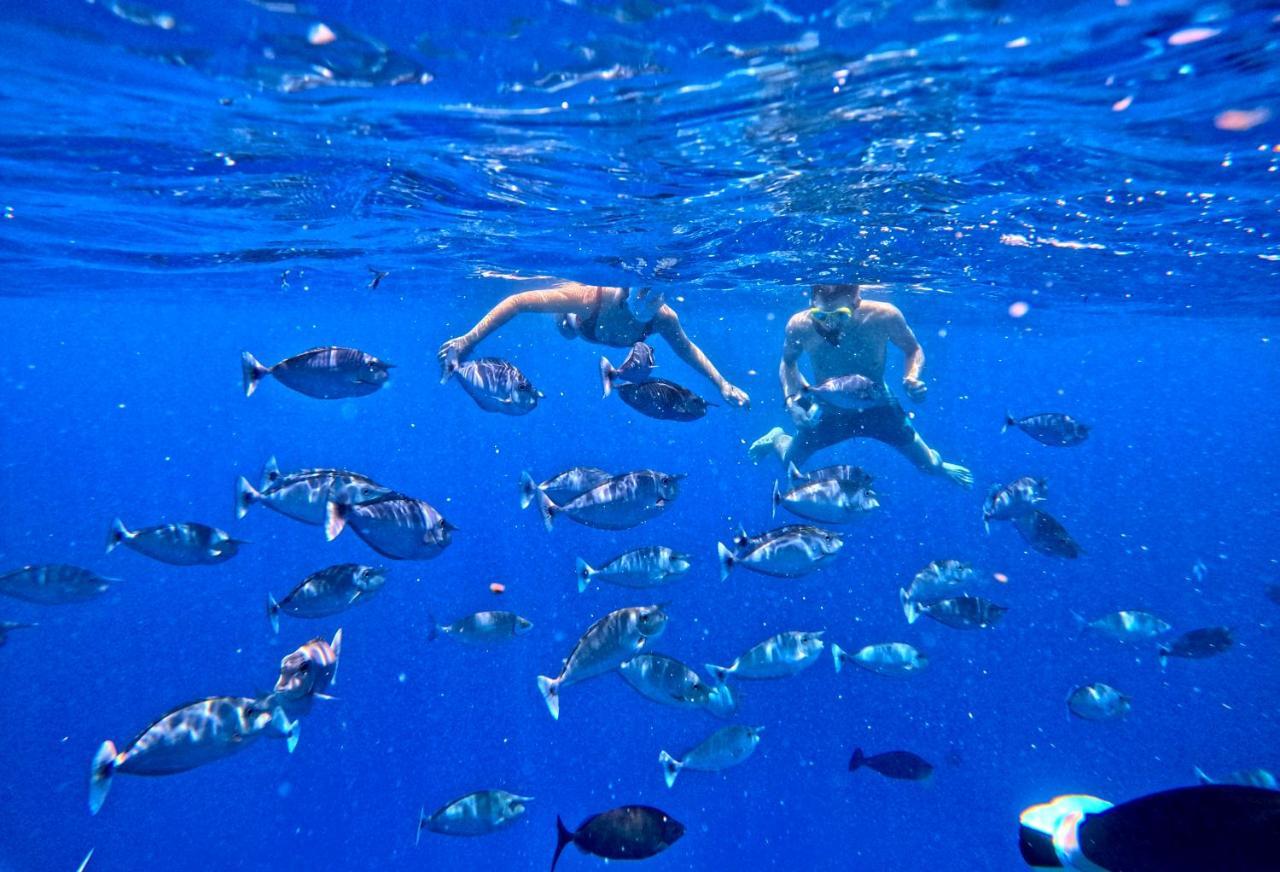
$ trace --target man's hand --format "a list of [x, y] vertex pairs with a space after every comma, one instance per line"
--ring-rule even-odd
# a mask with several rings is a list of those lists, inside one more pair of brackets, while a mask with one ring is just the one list
[[923, 381], [913, 378], [904, 378], [903, 383], [903, 387], [910, 398], [917, 403], [923, 403], [927, 396], [927, 387]]
[[722, 397], [729, 405], [745, 409], [750, 409], [750, 398], [745, 392], [726, 381], [721, 384], [720, 388]]
[[444, 342], [438, 350], [437, 356], [441, 369], [441, 378], [442, 382], [450, 376], [460, 360], [466, 357], [470, 350], [469, 345], [464, 337], [457, 337]]
[[798, 428], [807, 429], [817, 426], [821, 413], [821, 408], [816, 402], [802, 400], [800, 396], [796, 395], [788, 398], [786, 402], [787, 411]]

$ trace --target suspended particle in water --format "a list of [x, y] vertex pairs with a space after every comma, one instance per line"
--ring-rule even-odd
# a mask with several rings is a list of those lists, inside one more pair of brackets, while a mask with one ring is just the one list
[[1012, 318], [1021, 318], [1027, 314], [1030, 308], [1029, 304], [1024, 301], [1016, 301], [1009, 306], [1008, 313]]

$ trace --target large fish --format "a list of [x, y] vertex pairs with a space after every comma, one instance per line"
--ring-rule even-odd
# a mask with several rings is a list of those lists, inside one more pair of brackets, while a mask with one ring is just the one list
[[301, 618], [321, 618], [338, 614], [378, 592], [387, 580], [385, 568], [353, 564], [338, 564], [318, 571], [308, 576], [279, 601], [269, 594], [267, 612], [273, 631], [279, 633], [279, 613]]
[[977, 581], [977, 574], [969, 563], [951, 559], [933, 561], [915, 575], [911, 583], [906, 589], [907, 598], [914, 601], [929, 601], [955, 595], [961, 587]]
[[29, 602], [47, 605], [75, 603], [95, 598], [106, 592], [114, 579], [101, 577], [90, 571], [76, 566], [61, 564], [44, 564], [40, 565], [28, 565], [0, 575], [0, 593]]
[[721, 581], [726, 580], [733, 566], [740, 565], [756, 573], [785, 578], [798, 578], [817, 570], [833, 561], [843, 546], [843, 539], [834, 532], [807, 525], [788, 525], [768, 532], [760, 537], [740, 536], [735, 542], [736, 552], [717, 542]]
[[989, 522], [993, 520], [1015, 520], [1028, 514], [1047, 497], [1047, 485], [1044, 479], [1039, 479], [1029, 476], [1025, 476], [1004, 485], [996, 485], [991, 488], [983, 505], [983, 515], [984, 529], [989, 530]]
[[1001, 431], [1006, 432], [1011, 426], [1019, 429], [1037, 441], [1049, 446], [1062, 447], [1077, 445], [1087, 439], [1091, 426], [1077, 421], [1068, 415], [1059, 413], [1041, 413], [1018, 419], [1007, 413]]
[[810, 397], [822, 404], [845, 410], [860, 411], [888, 404], [888, 394], [883, 384], [858, 374], [852, 374], [829, 378], [815, 385], [806, 385], [801, 388], [800, 396]]
[[574, 467], [540, 483], [536, 483], [528, 472], [523, 472], [521, 478], [521, 509], [526, 508], [537, 499], [539, 492], [544, 493], [556, 504], [563, 504], [607, 481], [613, 477], [611, 473], [592, 467]]
[[1061, 523], [1048, 513], [1038, 509], [1034, 509], [1028, 513], [1016, 517], [1013, 521], [1015, 528], [1027, 544], [1037, 551], [1046, 555], [1068, 559], [1075, 559], [1083, 551]]
[[551, 868], [553, 872], [565, 847], [573, 843], [583, 852], [609, 860], [641, 860], [657, 855], [668, 848], [684, 835], [685, 826], [659, 809], [646, 806], [624, 806], [589, 817], [574, 831], [570, 831], [557, 815], [557, 835], [558, 841]]
[[445, 519], [429, 503], [398, 494], [394, 494], [375, 501], [358, 505], [348, 505], [330, 501], [327, 507], [326, 538], [332, 542], [348, 525], [376, 552], [392, 559], [405, 560], [426, 560], [435, 558], [450, 544], [455, 527]]
[[680, 554], [665, 546], [648, 546], [631, 550], [614, 558], [598, 569], [592, 567], [580, 557], [576, 564], [579, 592], [585, 591], [590, 582], [597, 579], [619, 586], [633, 588], [651, 588], [673, 583], [690, 570], [689, 555]]
[[441, 635], [448, 636], [471, 645], [483, 645], [508, 641], [529, 631], [533, 626], [532, 622], [512, 612], [506, 611], [480, 611], [468, 615], [450, 624], [437, 624], [434, 617], [430, 617], [430, 628], [427, 641], [433, 641]]
[[326, 506], [330, 501], [348, 505], [362, 504], [391, 495], [393, 491], [358, 473], [333, 469], [309, 469], [286, 474], [281, 474], [273, 456], [264, 467], [261, 485], [257, 489], [244, 477], [239, 478], [237, 485], [236, 512], [238, 518], [243, 518], [252, 504], [259, 502], [286, 516], [305, 523], [320, 526], [326, 522]]
[[838, 645], [833, 643], [831, 648], [835, 671], [840, 672], [844, 663], [848, 662], [882, 675], [895, 676], [906, 675], [921, 671], [928, 666], [928, 658], [922, 654], [914, 647], [906, 643], [887, 643], [865, 646], [853, 655], [848, 654]]
[[309, 710], [313, 698], [328, 699], [327, 691], [336, 681], [343, 636], [341, 627], [328, 642], [318, 637], [307, 642], [281, 660], [278, 678], [273, 691], [274, 698], [281, 703], [289, 706], [289, 710], [304, 713]]
[[618, 530], [631, 528], [659, 515], [678, 494], [680, 481], [686, 476], [649, 470], [642, 470], [615, 476], [562, 505], [555, 504], [546, 493], [539, 493], [539, 506], [547, 529], [552, 530], [555, 516], [562, 514], [582, 525], [599, 529]]
[[990, 628], [998, 622], [1009, 609], [982, 598], [968, 594], [930, 602], [917, 602], [910, 599], [906, 590], [900, 590], [900, 599], [909, 624], [913, 624], [922, 615], [926, 615], [947, 626], [964, 630]]
[[456, 350], [451, 350], [446, 362], [442, 383], [457, 375], [457, 381], [480, 408], [486, 411], [515, 416], [524, 415], [534, 410], [544, 394], [536, 389], [527, 378], [514, 364], [499, 358], [483, 358], [458, 362]]
[[772, 501], [774, 517], [779, 504], [797, 516], [822, 523], [849, 523], [863, 516], [881, 505], [870, 488], [856, 486], [853, 482], [841, 479], [822, 479], [800, 485], [784, 493], [775, 481]]
[[685, 387], [664, 379], [652, 379], [638, 384], [624, 384], [617, 387], [618, 395], [626, 404], [642, 414], [655, 419], [688, 422], [704, 417], [708, 408], [714, 405]]
[[646, 698], [664, 705], [681, 708], [702, 708], [718, 717], [729, 717], [736, 711], [736, 703], [728, 686], [723, 684], [709, 685], [690, 667], [678, 660], [658, 653], [642, 653], [620, 664], [619, 672], [627, 683]]
[[848, 465], [835, 465], [824, 467], [806, 472], [801, 471], [794, 463], [789, 463], [787, 473], [789, 484], [794, 488], [801, 484], [828, 479], [833, 479], [850, 482], [857, 489], [870, 487], [873, 482], [873, 476], [866, 472], [860, 467]]
[[649, 380], [656, 365], [653, 347], [643, 342], [638, 342], [633, 345], [621, 366], [615, 369], [605, 356], [600, 358], [600, 371], [602, 382], [602, 398], [607, 398], [612, 391], [616, 381], [620, 380], [632, 383], [641, 383]]
[[173, 709], [151, 724], [119, 751], [110, 739], [102, 743], [93, 760], [90, 777], [89, 804], [91, 813], [96, 814], [101, 809], [116, 773], [157, 776], [180, 773], [231, 755], [245, 748], [255, 739], [264, 734], [287, 739], [287, 749], [292, 753], [298, 741], [299, 728], [296, 721], [291, 721], [279, 703], [271, 695], [258, 699], [235, 697], [211, 697]]
[[865, 766], [880, 774], [890, 778], [901, 780], [922, 781], [929, 779], [934, 771], [933, 765], [910, 751], [894, 751], [868, 756], [864, 754], [861, 748], [856, 748], [851, 757], [848, 767], [849, 771], [855, 771]]
[[244, 542], [234, 538], [224, 531], [201, 523], [189, 522], [158, 525], [130, 532], [119, 518], [113, 521], [105, 551], [109, 553], [122, 543], [134, 551], [156, 560], [173, 565], [209, 565], [221, 563], [233, 557]]
[[292, 390], [314, 398], [334, 399], [364, 396], [375, 392], [385, 384], [394, 365], [352, 348], [331, 346], [314, 348], [284, 360], [270, 367], [263, 366], [247, 351], [242, 353], [242, 370], [245, 396], [252, 396], [260, 381], [270, 375]]
[[664, 750], [660, 752], [659, 759], [668, 788], [672, 788], [681, 769], [712, 772], [723, 770], [742, 763], [752, 755], [759, 743], [764, 727], [752, 727], [741, 725], [730, 725], [720, 729], [686, 753], [682, 759], [677, 759]]
[[1168, 658], [1173, 657], [1192, 659], [1202, 659], [1222, 654], [1232, 647], [1234, 640], [1231, 629], [1222, 625], [1190, 630], [1168, 643], [1157, 648], [1162, 669], [1167, 663]]
[[604, 616], [588, 628], [565, 661], [558, 677], [538, 676], [537, 685], [553, 718], [559, 719], [560, 695], [563, 688], [613, 670], [645, 648], [646, 644], [658, 638], [664, 631], [668, 617], [659, 605], [617, 609]]
[[719, 682], [724, 683], [730, 675], [746, 679], [775, 679], [788, 677], [797, 674], [815, 663], [824, 647], [822, 638], [823, 632], [787, 631], [776, 635], [758, 644], [739, 657], [728, 667], [706, 664], [707, 671]]
[[481, 836], [495, 832], [507, 826], [525, 813], [527, 805], [533, 798], [513, 794], [503, 790], [485, 790], [468, 794], [445, 805], [429, 816], [425, 812], [425, 808], [420, 812], [418, 837], [423, 829], [441, 834], [455, 836]]
[[1131, 710], [1131, 698], [1103, 682], [1095, 682], [1090, 684], [1078, 686], [1072, 689], [1066, 700], [1070, 714], [1085, 720], [1103, 721], [1123, 718]]
[[1171, 630], [1170, 624], [1153, 614], [1142, 611], [1118, 611], [1101, 616], [1093, 621], [1088, 621], [1080, 615], [1073, 613], [1081, 634], [1090, 632], [1106, 636], [1121, 642], [1149, 641]]

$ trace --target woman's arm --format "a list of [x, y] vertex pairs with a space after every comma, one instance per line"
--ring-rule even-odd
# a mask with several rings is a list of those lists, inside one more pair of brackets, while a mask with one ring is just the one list
[[668, 306], [664, 306], [657, 315], [655, 331], [665, 339], [680, 359], [702, 374], [714, 384], [727, 403], [749, 409], [750, 399], [747, 394], [724, 379], [706, 355], [685, 333], [675, 311]]
[[449, 340], [442, 344], [437, 355], [443, 368], [454, 351], [458, 359], [465, 358], [483, 340], [518, 315], [524, 313], [576, 314], [585, 318], [590, 307], [588, 296], [591, 290], [590, 286], [569, 283], [545, 289], [522, 292], [507, 297], [492, 309], [467, 333]]

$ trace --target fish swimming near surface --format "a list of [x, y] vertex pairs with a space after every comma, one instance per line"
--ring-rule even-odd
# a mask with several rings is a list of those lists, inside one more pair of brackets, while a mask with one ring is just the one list
[[623, 662], [619, 667], [619, 673], [630, 686], [648, 699], [670, 707], [703, 709], [718, 717], [729, 717], [736, 712], [736, 702], [727, 684], [708, 684], [691, 668], [677, 659], [658, 653], [642, 653]]
[[551, 868], [553, 872], [565, 847], [573, 843], [583, 852], [608, 860], [640, 860], [652, 857], [664, 851], [681, 838], [685, 831], [685, 826], [659, 809], [647, 806], [632, 805], [619, 807], [590, 817], [581, 824], [576, 831], [570, 831], [557, 815], [557, 845]]
[[657, 365], [653, 348], [644, 342], [637, 342], [631, 348], [621, 366], [615, 369], [608, 359], [602, 356], [600, 360], [600, 371], [602, 383], [602, 398], [607, 398], [613, 390], [615, 383], [619, 380], [632, 383], [641, 383], [649, 380]]
[[1047, 482], [1043, 479], [1038, 479], [1031, 476], [1025, 476], [1006, 484], [993, 486], [989, 492], [983, 507], [983, 517], [984, 527], [989, 533], [989, 522], [993, 520], [1015, 520], [1031, 512], [1036, 506], [1047, 498]]
[[300, 618], [321, 618], [338, 614], [367, 599], [382, 588], [386, 580], [385, 568], [348, 563], [331, 566], [311, 574], [278, 601], [268, 593], [267, 615], [274, 632], [279, 633], [279, 617], [281, 613]]
[[1178, 788], [1144, 796], [1117, 805], [1089, 795], [1065, 795], [1024, 810], [1019, 819], [1019, 848], [1026, 865], [1039, 869], [1121, 870], [1129, 872], [1252, 872], [1276, 868], [1277, 835], [1280, 831], [1280, 792], [1238, 785], [1202, 785]]
[[544, 493], [556, 504], [566, 503], [612, 478], [612, 474], [597, 468], [584, 466], [572, 468], [540, 483], [535, 482], [529, 472], [523, 472], [521, 478], [521, 508], [524, 509], [537, 500], [539, 492]]
[[831, 479], [848, 482], [856, 489], [869, 488], [873, 482], [874, 478], [860, 467], [848, 465], [835, 465], [824, 467], [806, 472], [800, 470], [792, 461], [788, 464], [787, 475], [788, 481], [792, 488], [811, 482]]
[[731, 676], [739, 678], [763, 680], [784, 678], [797, 674], [813, 665], [818, 659], [824, 646], [822, 636], [825, 631], [788, 631], [776, 635], [754, 646], [728, 666], [718, 666], [707, 663], [706, 669], [718, 682], [723, 683]]
[[924, 781], [932, 776], [934, 769], [933, 765], [910, 751], [891, 751], [867, 757], [860, 748], [855, 748], [848, 766], [849, 771], [855, 771], [865, 766], [880, 774], [890, 778], [901, 780]]
[[1027, 544], [1037, 551], [1050, 556], [1068, 559], [1076, 559], [1083, 551], [1061, 523], [1051, 515], [1039, 509], [1035, 509], [1015, 518], [1013, 522], [1016, 529]]
[[1068, 415], [1059, 413], [1042, 413], [1018, 419], [1007, 413], [1001, 431], [1005, 432], [1011, 427], [1019, 429], [1040, 443], [1055, 447], [1065, 447], [1079, 444], [1086, 440], [1090, 431], [1090, 425], [1082, 423]]
[[456, 375], [456, 381], [482, 410], [514, 416], [521, 416], [533, 411], [544, 396], [514, 364], [502, 359], [489, 357], [459, 362], [456, 350], [451, 348], [446, 359], [442, 384]]
[[1176, 638], [1169, 643], [1157, 648], [1162, 669], [1166, 666], [1168, 658], [1173, 657], [1192, 659], [1202, 659], [1219, 655], [1230, 649], [1235, 642], [1230, 628], [1223, 626], [1214, 626], [1189, 631]]
[[281, 514], [307, 524], [322, 526], [326, 521], [326, 506], [330, 501], [348, 505], [362, 504], [391, 495], [393, 491], [358, 473], [334, 469], [310, 469], [284, 474], [280, 472], [273, 456], [264, 467], [260, 486], [256, 488], [243, 476], [237, 481], [236, 512], [238, 518], [244, 518], [253, 503], [261, 503]]
[[1171, 630], [1171, 625], [1155, 615], [1144, 611], [1125, 610], [1106, 614], [1092, 621], [1088, 621], [1079, 614], [1072, 613], [1081, 634], [1090, 633], [1106, 636], [1120, 642], [1134, 642], [1151, 640]]
[[1131, 708], [1131, 698], [1101, 681], [1073, 688], [1065, 701], [1071, 714], [1081, 719], [1096, 721], [1117, 720], [1127, 715]]
[[840, 524], [853, 522], [881, 505], [875, 495], [868, 487], [855, 487], [853, 482], [840, 479], [823, 479], [799, 485], [783, 493], [775, 481], [772, 502], [774, 517], [780, 505], [799, 517], [822, 523], [833, 523]]
[[914, 576], [912, 582], [906, 589], [906, 597], [913, 601], [928, 601], [956, 595], [962, 587], [977, 582], [979, 576], [970, 563], [952, 559], [945, 559], [931, 562]]
[[173, 565], [211, 565], [221, 563], [233, 557], [244, 542], [219, 529], [201, 523], [189, 522], [160, 525], [129, 531], [118, 517], [113, 521], [105, 550], [108, 554], [121, 544], [135, 551], [156, 560]]
[[636, 588], [652, 588], [672, 583], [688, 572], [691, 566], [689, 555], [680, 554], [665, 546], [648, 546], [631, 550], [612, 559], [598, 569], [591, 567], [585, 560], [578, 558], [576, 566], [579, 592], [584, 592], [593, 580], [599, 580], [623, 587]]
[[806, 385], [802, 387], [799, 396], [813, 398], [821, 404], [852, 411], [861, 411], [888, 404], [889, 399], [888, 394], [883, 384], [858, 374], [835, 376], [814, 385]]
[[617, 393], [624, 403], [642, 414], [655, 419], [682, 422], [690, 422], [704, 417], [708, 409], [715, 405], [683, 386], [665, 379], [658, 378], [635, 384], [625, 384], [618, 386]]
[[759, 537], [749, 537], [745, 533], [735, 540], [735, 552], [722, 543], [717, 543], [721, 581], [726, 580], [731, 570], [738, 565], [757, 573], [782, 578], [799, 578], [823, 567], [834, 561], [844, 544], [842, 537], [831, 531], [808, 525], [787, 525], [768, 532]]
[[456, 528], [428, 503], [400, 494], [393, 494], [368, 503], [349, 505], [330, 501], [327, 506], [326, 537], [332, 542], [348, 525], [376, 552], [388, 558], [400, 560], [429, 560], [439, 556], [450, 543]]
[[555, 517], [561, 514], [582, 525], [599, 529], [620, 530], [634, 527], [660, 514], [679, 494], [679, 483], [685, 476], [681, 474], [671, 474], [650, 470], [641, 470], [615, 476], [564, 504], [557, 504], [544, 492], [538, 493], [539, 505], [546, 528], [552, 530]]
[[764, 727], [752, 727], [741, 725], [729, 725], [718, 730], [685, 754], [682, 759], [677, 759], [664, 750], [660, 752], [659, 759], [668, 788], [672, 788], [680, 771], [687, 768], [696, 771], [713, 772], [720, 771], [742, 763], [752, 755], [759, 744]]
[[427, 641], [433, 641], [441, 636], [447, 636], [472, 645], [486, 645], [499, 642], [504, 642], [528, 632], [533, 626], [532, 622], [512, 612], [495, 610], [472, 613], [450, 624], [438, 624], [432, 616]]
[[905, 589], [900, 591], [900, 599], [909, 624], [913, 624], [922, 614], [955, 629], [969, 630], [990, 628], [999, 622], [1008, 608], [979, 597], [967, 594], [930, 602], [917, 602], [910, 599]]
[[525, 814], [527, 803], [533, 801], [533, 797], [520, 796], [503, 790], [485, 790], [471, 793], [447, 803], [429, 816], [422, 810], [419, 817], [418, 838], [423, 829], [444, 835], [469, 837], [487, 835], [501, 830]]
[[1231, 784], [1256, 787], [1271, 790], [1280, 790], [1280, 784], [1275, 775], [1267, 770], [1258, 768], [1235, 771], [1221, 778], [1213, 779], [1197, 766], [1194, 771], [1198, 781], [1202, 784]]
[[853, 655], [848, 654], [839, 645], [832, 643], [831, 648], [835, 671], [839, 673], [845, 663], [852, 663], [875, 673], [888, 676], [899, 676], [913, 674], [924, 670], [929, 664], [928, 658], [911, 645], [906, 643], [895, 642], [865, 646]]
[[0, 575], [0, 594], [29, 602], [45, 605], [67, 604], [87, 601], [104, 594], [117, 579], [105, 578], [80, 567], [63, 564], [42, 564], [25, 566]]
[[311, 702], [315, 699], [329, 699], [328, 690], [335, 682], [341, 653], [343, 632], [340, 627], [329, 642], [317, 637], [307, 642], [281, 660], [278, 678], [273, 690], [273, 697], [277, 702], [288, 706], [290, 712], [304, 713], [310, 710]]
[[604, 616], [589, 627], [566, 659], [558, 677], [538, 676], [537, 685], [553, 718], [559, 720], [560, 693], [566, 687], [613, 670], [638, 653], [663, 634], [668, 618], [660, 605], [652, 605], [618, 609]]
[[23, 623], [7, 621], [0, 621], [0, 647], [2, 647], [8, 642], [8, 634], [14, 630], [21, 629], [36, 628], [38, 624]]
[[289, 752], [293, 752], [299, 737], [299, 723], [290, 720], [284, 709], [272, 695], [257, 699], [238, 697], [212, 697], [175, 708], [148, 726], [120, 751], [110, 739], [102, 743], [94, 758], [90, 775], [89, 804], [91, 813], [97, 814], [104, 802], [116, 773], [157, 776], [180, 773], [223, 758], [242, 750], [263, 734], [286, 739]]
[[284, 360], [270, 367], [263, 366], [247, 351], [242, 353], [242, 371], [245, 395], [252, 396], [261, 380], [269, 375], [290, 389], [310, 397], [321, 399], [336, 399], [360, 397], [374, 393], [388, 382], [389, 370], [395, 366], [354, 348], [331, 346], [314, 348]]

